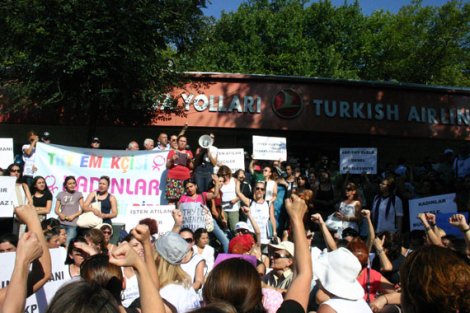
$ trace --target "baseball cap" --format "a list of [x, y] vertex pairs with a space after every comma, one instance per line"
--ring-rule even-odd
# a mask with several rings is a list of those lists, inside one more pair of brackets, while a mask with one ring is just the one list
[[156, 239], [155, 246], [157, 251], [159, 255], [169, 263], [173, 265], [180, 264], [182, 260], [186, 254], [189, 250], [189, 245], [180, 235], [173, 232], [170, 232]]

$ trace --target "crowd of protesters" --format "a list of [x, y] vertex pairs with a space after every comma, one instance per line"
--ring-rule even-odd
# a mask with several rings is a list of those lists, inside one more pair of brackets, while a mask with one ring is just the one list
[[[1, 221], [0, 252], [16, 252], [15, 266], [8, 286], [0, 290], [0, 313], [23, 312], [26, 297], [37, 291], [49, 280], [51, 273], [50, 249], [67, 249], [68, 280], [49, 303], [47, 312], [234, 312], [241, 313], [274, 312], [470, 312], [470, 228], [467, 222], [470, 202], [470, 150], [468, 144], [462, 144], [456, 152], [447, 148], [442, 154], [425, 158], [420, 164], [411, 164], [404, 159], [386, 165], [375, 175], [340, 174], [338, 160], [320, 154], [317, 158], [289, 156], [287, 161], [264, 161], [246, 157], [246, 171], [238, 170], [234, 173], [218, 160], [214, 133], [209, 134], [194, 152], [187, 146], [186, 125], [178, 135], [160, 134], [156, 140], [146, 138], [142, 146], [147, 150], [168, 151], [167, 164], [166, 200], [175, 205], [172, 232], [158, 235], [157, 216], [149, 216], [128, 233], [114, 234], [113, 219], [118, 215], [117, 200], [109, 191], [109, 177], [101, 176], [97, 190], [85, 197], [77, 189], [74, 176], [65, 177], [62, 190], [56, 195], [51, 194], [43, 177], [35, 175], [34, 152], [38, 140], [50, 143], [49, 134], [28, 133], [29, 144], [22, 146], [23, 162], [15, 162], [4, 171], [4, 175], [17, 176], [16, 191], [18, 202], [13, 219]], [[408, 200], [455, 192], [458, 211], [447, 220], [462, 236], [447, 235], [436, 223], [436, 215], [429, 212], [410, 217]], [[85, 212], [100, 218], [102, 222], [91, 227], [77, 227], [77, 221]], [[410, 230], [410, 219], [417, 219], [425, 230]], [[101, 141], [95, 136], [89, 146], [99, 150]], [[139, 150], [138, 141], [130, 141], [127, 150]], [[54, 196], [56, 200], [55, 213], [57, 218], [49, 217]]]

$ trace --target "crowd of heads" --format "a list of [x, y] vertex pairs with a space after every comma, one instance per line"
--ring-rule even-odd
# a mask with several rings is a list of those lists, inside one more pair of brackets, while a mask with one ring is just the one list
[[[218, 164], [217, 174], [205, 185], [198, 184], [197, 172], [187, 164], [191, 175], [179, 183], [182, 190], [174, 200], [178, 207], [183, 195], [194, 200], [203, 192], [212, 222], [222, 233], [222, 239], [211, 229], [185, 227], [184, 216], [178, 208], [173, 214], [175, 225], [171, 232], [158, 235], [158, 221], [150, 216], [141, 221], [129, 234], [106, 222], [89, 229], [81, 229], [71, 238], [67, 238], [68, 230], [62, 219], [44, 217], [41, 222], [42, 234], [49, 249], [66, 248], [66, 263], [77, 280], [58, 290], [47, 312], [117, 312], [124, 304], [127, 282], [140, 271], [139, 262], [146, 263], [149, 276], [156, 275], [152, 286], [160, 290], [167, 310], [174, 311], [258, 313], [276, 311], [294, 283], [305, 271], [299, 263], [299, 237], [308, 242], [309, 262], [313, 262], [310, 284], [303, 292], [310, 295], [307, 308], [325, 312], [325, 305], [333, 307], [336, 299], [351, 301], [355, 305], [364, 300], [369, 311], [380, 312], [388, 305], [401, 306], [404, 312], [470, 312], [470, 251], [467, 218], [460, 213], [468, 212], [470, 201], [469, 175], [461, 175], [456, 167], [463, 150], [454, 155], [452, 150], [448, 149], [435, 160], [429, 157], [414, 165], [401, 158], [394, 164], [387, 164], [374, 175], [353, 175], [340, 173], [338, 162], [320, 154], [315, 161], [290, 157], [288, 162], [247, 160], [247, 172], [240, 169], [234, 172], [226, 165]], [[409, 230], [409, 199], [455, 192], [459, 211], [448, 222], [463, 234], [463, 238], [446, 234], [436, 224], [436, 216], [430, 212], [419, 216], [425, 230]], [[381, 200], [396, 196], [403, 205], [403, 227], [378, 233], [377, 216]], [[163, 147], [185, 152], [188, 143], [185, 135], [171, 136], [161, 133], [156, 141], [146, 138], [142, 146], [147, 150]], [[265, 203], [275, 216], [275, 223], [267, 224], [268, 242], [261, 243], [262, 232], [253, 216], [256, 205]], [[223, 193], [232, 192], [232, 186], [238, 202], [249, 198], [248, 205], [241, 204], [235, 220], [225, 213]], [[5, 234], [0, 237], [0, 252], [15, 252], [18, 245], [18, 235]], [[45, 178], [37, 175], [28, 187], [31, 194], [50, 194]], [[5, 170], [5, 175], [16, 176], [18, 184], [23, 184], [21, 164], [14, 163]], [[75, 192], [77, 183], [73, 176], [66, 176], [63, 183], [64, 191]], [[289, 208], [293, 201], [300, 201], [306, 213], [299, 218]], [[138, 293], [126, 307], [129, 311], [142, 309]], [[131, 266], [119, 266], [118, 256], [136, 256]], [[110, 178], [102, 175], [98, 190], [106, 193], [110, 183]], [[388, 288], [379, 287], [371, 294], [371, 277], [377, 277]], [[182, 287], [185, 292], [165, 295], [175, 285]], [[334, 216], [341, 226], [333, 228], [326, 222]], [[197, 264], [203, 264], [202, 281], [198, 281]], [[132, 140], [126, 149], [139, 150], [138, 142]], [[91, 147], [100, 148], [100, 138], [92, 138]], [[34, 132], [27, 135], [31, 142], [39, 140]], [[50, 140], [50, 134], [42, 134], [41, 141]], [[187, 300], [185, 310], [177, 297]], [[386, 217], [390, 207], [398, 204], [389, 202], [386, 207]], [[207, 266], [211, 262], [205, 254], [209, 254], [215, 264]], [[188, 273], [188, 264], [196, 264]], [[303, 231], [298, 234], [298, 220]], [[169, 161], [169, 169], [175, 165]]]

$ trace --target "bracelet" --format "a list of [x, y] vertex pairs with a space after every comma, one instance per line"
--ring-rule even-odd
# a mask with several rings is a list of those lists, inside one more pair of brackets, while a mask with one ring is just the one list
[[470, 231], [470, 227], [466, 229], [461, 231], [462, 233], [466, 233]]
[[376, 250], [377, 254], [380, 254], [385, 251], [382, 249], [378, 250]]
[[425, 231], [427, 232], [431, 230], [431, 227], [427, 226], [429, 227], [425, 227]]

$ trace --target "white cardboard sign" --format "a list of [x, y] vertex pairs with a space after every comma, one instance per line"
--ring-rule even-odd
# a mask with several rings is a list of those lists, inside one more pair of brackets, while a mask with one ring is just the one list
[[253, 158], [256, 160], [280, 160], [285, 161], [287, 158], [287, 152], [286, 137], [273, 137], [257, 136], [253, 136]]
[[[27, 298], [24, 312], [33, 313], [42, 313], [46, 311], [47, 306], [57, 291], [66, 281], [70, 280], [70, 277], [68, 273], [68, 266], [64, 264], [66, 256], [66, 250], [63, 248], [58, 248], [54, 249], [50, 249], [52, 268], [52, 277], [44, 286], [31, 296]], [[0, 287], [6, 287], [9, 283], [14, 266], [16, 253], [12, 252], [8, 253], [0, 253], [0, 268], [2, 269], [0, 272]]]
[[143, 205], [129, 208], [130, 213], [127, 217], [125, 224], [126, 231], [130, 232], [130, 230], [136, 226], [139, 222], [141, 220], [145, 218], [152, 218], [157, 221], [158, 229], [158, 234], [161, 235], [166, 233], [172, 230], [174, 224], [174, 220], [172, 216], [172, 213], [175, 208], [175, 205], [154, 205], [150, 204], [146, 207], [144, 203]]
[[235, 149], [218, 149], [217, 162], [218, 164], [225, 165], [229, 167], [233, 173], [239, 169], [245, 170], [244, 153], [244, 149], [242, 148], [239, 148]]
[[13, 138], [0, 138], [0, 168], [5, 169], [11, 164], [14, 162]]
[[364, 173], [369, 174], [377, 174], [377, 148], [340, 148], [340, 170], [341, 174], [345, 174], [349, 172], [351, 174], [360, 174]]
[[16, 181], [16, 177], [4, 176], [0, 176], [0, 217], [9, 218], [13, 217], [13, 213], [14, 207], [18, 207], [18, 201], [15, 189]]

